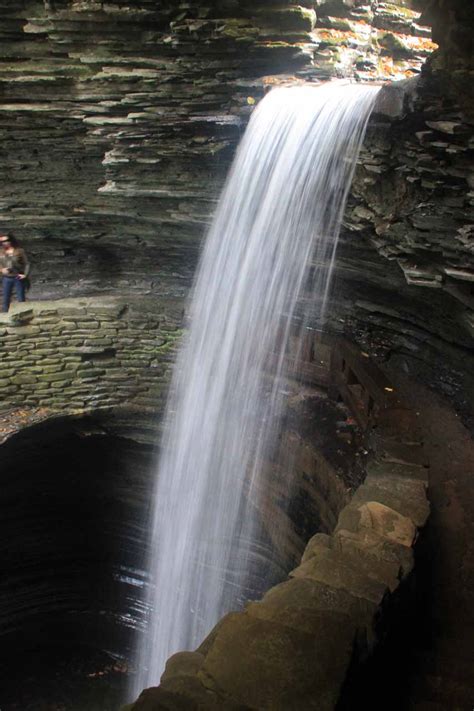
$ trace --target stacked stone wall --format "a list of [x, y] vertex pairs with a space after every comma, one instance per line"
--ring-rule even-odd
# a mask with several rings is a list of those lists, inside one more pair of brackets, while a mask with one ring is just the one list
[[181, 330], [182, 307], [179, 303], [137, 299], [125, 302], [115, 298], [101, 299], [72, 299], [56, 302], [39, 302], [33, 305], [18, 306], [9, 313], [0, 317], [0, 406], [4, 408], [25, 407], [42, 407], [59, 411], [92, 410], [124, 404], [161, 410], [169, 381], [170, 365]]

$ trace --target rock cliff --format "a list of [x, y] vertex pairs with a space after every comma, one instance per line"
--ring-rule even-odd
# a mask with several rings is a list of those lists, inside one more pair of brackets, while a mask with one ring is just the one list
[[[203, 236], [238, 141], [255, 102], [275, 83], [346, 76], [364, 80], [416, 78], [434, 45], [427, 25], [434, 24], [434, 40], [441, 45], [415, 90], [394, 114], [373, 119], [354, 188], [339, 256], [337, 292], [332, 328], [342, 323], [372, 351], [404, 359], [415, 352], [417, 362], [449, 361], [447, 370], [461, 372], [473, 337], [472, 156], [473, 106], [471, 8], [458, 0], [426, 2], [412, 10], [409, 4], [336, 0], [302, 3], [221, 1], [166, 3], [132, 0], [112, 3], [95, 0], [11, 0], [1, 2], [0, 133], [2, 141], [1, 226], [24, 240], [33, 260], [33, 298], [133, 293], [182, 298], [188, 291]], [[456, 392], [468, 386], [465, 376], [452, 375]]]
[[145, 292], [182, 291], [194, 267], [199, 244], [249, 112], [268, 86], [288, 77], [326, 80], [332, 76], [353, 76], [364, 79], [412, 76], [434, 45], [417, 23], [418, 13], [387, 3], [319, 3], [316, 14], [314, 2], [208, 2], [159, 3], [137, 0], [127, 2], [10, 0], [1, 3], [0, 128], [3, 158], [1, 216], [1, 229], [13, 229], [26, 242], [34, 260], [34, 295], [43, 298], [122, 290]]

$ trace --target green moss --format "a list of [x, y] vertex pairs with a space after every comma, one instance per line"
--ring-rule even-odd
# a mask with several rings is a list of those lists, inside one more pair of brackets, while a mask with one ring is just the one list
[[259, 34], [259, 29], [244, 20], [232, 19], [228, 19], [220, 30], [221, 34], [229, 38], [242, 42], [247, 42], [255, 40]]
[[262, 19], [266, 24], [284, 31], [301, 31], [310, 32], [314, 29], [316, 22], [316, 14], [314, 10], [298, 6], [286, 8], [276, 7], [264, 8], [257, 11], [256, 16], [259, 20]]
[[390, 3], [384, 3], [383, 7], [384, 13], [391, 14], [395, 17], [403, 16], [409, 19], [418, 19], [419, 13], [408, 8], [397, 5]]
[[409, 57], [413, 54], [412, 50], [408, 47], [395, 35], [391, 33], [386, 33], [379, 37], [379, 45], [382, 47], [395, 57]]

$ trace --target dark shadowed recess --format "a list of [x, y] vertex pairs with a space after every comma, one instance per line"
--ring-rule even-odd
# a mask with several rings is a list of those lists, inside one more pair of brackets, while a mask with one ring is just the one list
[[[133, 670], [133, 651], [144, 617], [144, 586], [146, 582], [147, 528], [155, 468], [156, 451], [152, 436], [141, 436], [133, 412], [117, 421], [105, 415], [85, 417], [60, 417], [23, 429], [0, 446], [0, 468], [2, 479], [0, 496], [0, 710], [4, 711], [115, 711], [121, 704], [129, 672]], [[249, 596], [253, 599], [261, 595], [268, 586], [285, 578], [289, 569], [295, 566], [307, 539], [317, 531], [331, 528], [345, 499], [344, 490], [353, 476], [359, 477], [357, 444], [350, 444], [352, 425], [345, 423], [347, 411], [315, 391], [300, 401], [286, 423], [288, 436], [298, 443], [308, 437], [317, 451], [312, 469], [298, 470], [290, 499], [284, 502], [281, 491], [274, 507], [259, 510], [261, 535], [254, 552]], [[266, 532], [269, 515], [279, 517], [282, 544], [276, 551]], [[269, 481], [276, 480], [276, 490], [269, 486], [269, 500], [278, 493], [279, 465], [269, 463]], [[322, 421], [315, 437], [313, 417]], [[334, 492], [327, 502], [327, 486]], [[297, 424], [306, 419], [298, 434]]]
[[68, 420], [63, 418], [25, 430], [0, 447], [0, 467], [2, 472], [0, 542], [1, 576], [0, 589], [0, 704], [1, 710], [83, 709], [89, 711], [117, 708], [121, 689], [124, 685], [143, 576], [143, 558], [153, 452], [151, 447], [108, 434], [92, 420]]

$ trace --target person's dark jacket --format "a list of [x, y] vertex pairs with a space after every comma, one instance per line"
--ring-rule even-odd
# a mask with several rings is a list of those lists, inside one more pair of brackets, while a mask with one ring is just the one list
[[23, 274], [27, 277], [31, 268], [25, 252], [21, 247], [16, 247], [11, 255], [4, 252], [0, 256], [0, 271], [7, 268], [8, 272], [2, 276], [9, 276], [14, 277]]

